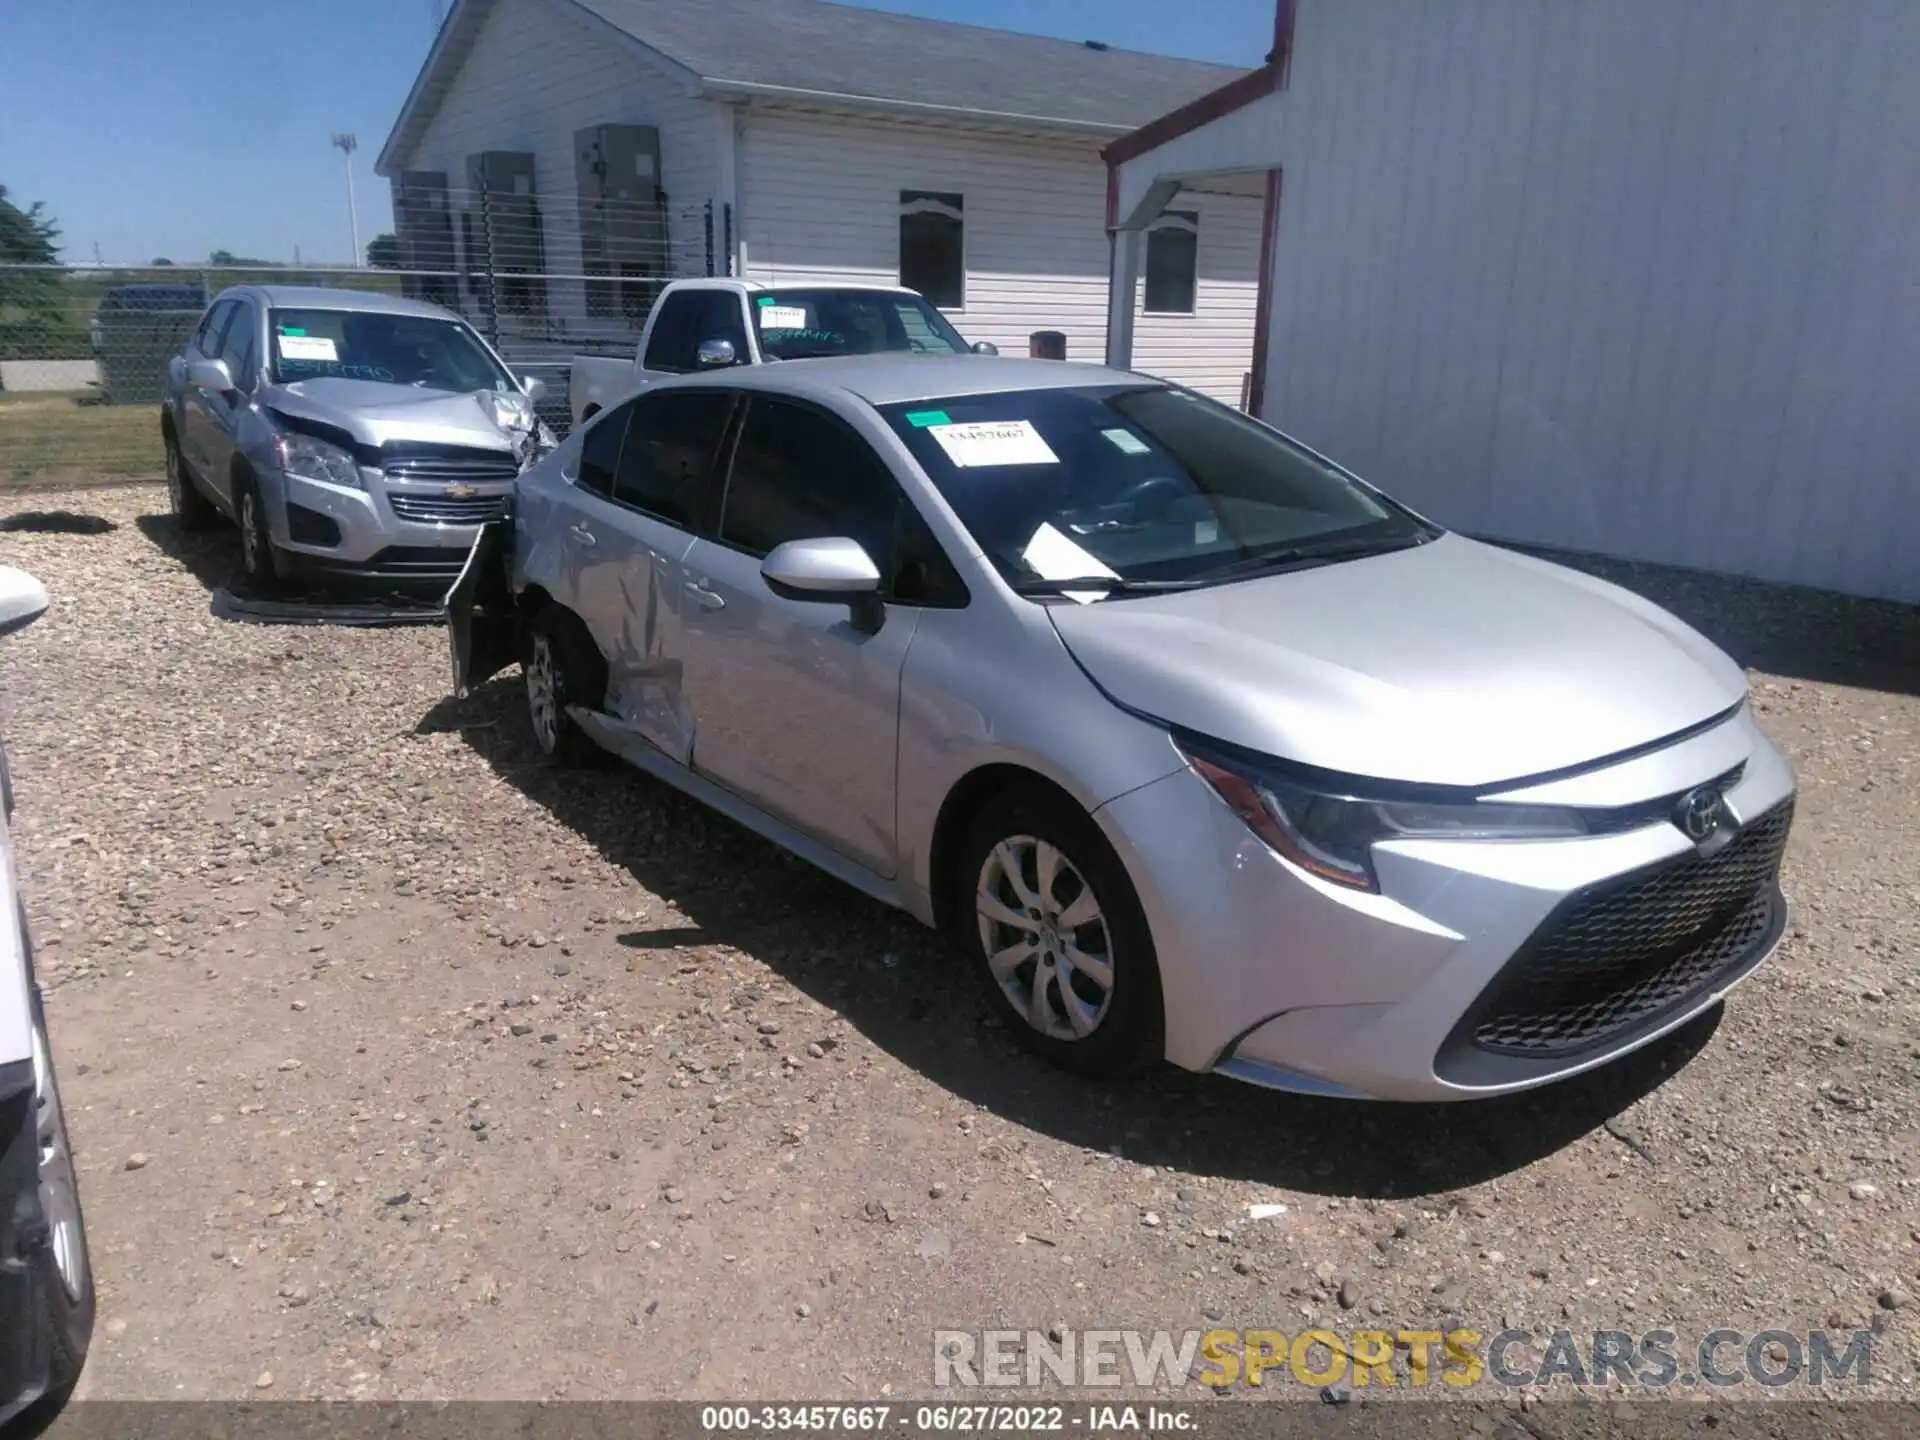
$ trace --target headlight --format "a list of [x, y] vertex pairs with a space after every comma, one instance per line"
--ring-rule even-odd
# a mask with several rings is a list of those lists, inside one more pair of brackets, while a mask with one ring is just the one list
[[1401, 838], [1528, 839], [1580, 836], [1589, 832], [1582, 813], [1564, 808], [1468, 801], [1459, 803], [1373, 799], [1303, 782], [1257, 762], [1229, 756], [1212, 748], [1181, 746], [1195, 770], [1263, 841], [1285, 858], [1322, 878], [1358, 889], [1378, 892], [1371, 847], [1377, 842]]
[[281, 432], [275, 435], [275, 447], [281, 470], [290, 475], [355, 488], [363, 488], [357, 461], [347, 450], [315, 437], [295, 432]]

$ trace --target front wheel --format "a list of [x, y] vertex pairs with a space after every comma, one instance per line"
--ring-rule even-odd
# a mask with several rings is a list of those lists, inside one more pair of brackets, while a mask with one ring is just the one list
[[1063, 798], [1037, 792], [1012, 792], [991, 801], [973, 825], [956, 878], [954, 912], [964, 930], [962, 939], [990, 1001], [1024, 1045], [1056, 1064], [1090, 1076], [1111, 1076], [1135, 1068], [1161, 1051], [1163, 1030], [1160, 982], [1152, 938], [1136, 894], [1121, 862], [1090, 817]]
[[278, 580], [275, 552], [264, 503], [257, 484], [248, 478], [237, 484], [237, 515], [241, 544], [242, 575], [250, 586], [263, 593], [272, 591]]

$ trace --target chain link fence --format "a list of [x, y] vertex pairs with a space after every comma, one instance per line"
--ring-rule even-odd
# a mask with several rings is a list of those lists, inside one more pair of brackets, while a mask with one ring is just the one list
[[180, 353], [219, 291], [238, 284], [314, 286], [380, 292], [438, 304], [462, 316], [490, 341], [516, 373], [542, 378], [548, 389], [538, 408], [557, 434], [567, 429], [569, 363], [575, 354], [630, 354], [658, 291], [671, 279], [724, 273], [733, 248], [729, 207], [709, 204], [681, 207], [508, 192], [440, 190], [426, 204], [395, 193], [400, 229], [377, 269], [265, 264], [129, 267], [0, 264], [0, 485], [108, 483], [163, 474], [159, 418], [170, 359]]

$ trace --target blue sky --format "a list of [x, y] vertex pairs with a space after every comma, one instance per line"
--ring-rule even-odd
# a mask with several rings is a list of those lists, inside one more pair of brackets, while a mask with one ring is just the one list
[[[214, 248], [270, 259], [342, 264], [350, 248], [341, 154], [328, 144], [334, 131], [357, 132], [361, 147], [354, 159], [362, 241], [391, 224], [386, 182], [373, 173], [373, 162], [434, 34], [434, 0], [264, 0], [221, 6], [188, 5], [175, 0], [0, 0], [0, 181], [16, 204], [42, 199], [63, 229], [63, 260], [135, 263], [201, 260]], [[867, 0], [873, 7], [1250, 66], [1259, 64], [1270, 44], [1274, 0], [1204, 0], [1179, 6], [1164, 0]]]

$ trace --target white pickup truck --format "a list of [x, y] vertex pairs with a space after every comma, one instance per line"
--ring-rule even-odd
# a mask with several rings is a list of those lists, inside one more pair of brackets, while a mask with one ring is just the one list
[[576, 426], [660, 377], [734, 365], [874, 352], [997, 353], [987, 342], [969, 345], [935, 307], [914, 291], [897, 287], [845, 284], [770, 286], [737, 279], [695, 279], [670, 282], [655, 302], [631, 360], [577, 355], [572, 359], [569, 388], [572, 421]]

